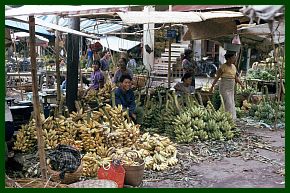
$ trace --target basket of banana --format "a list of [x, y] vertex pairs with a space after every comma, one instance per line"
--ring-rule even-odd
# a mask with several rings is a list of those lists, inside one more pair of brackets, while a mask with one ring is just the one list
[[49, 163], [48, 165], [47, 170], [48, 171], [48, 175], [51, 177], [51, 181], [56, 182], [61, 182], [63, 184], [70, 184], [79, 181], [80, 178], [82, 174], [83, 166], [82, 161], [81, 163], [77, 170], [71, 173], [67, 172], [65, 173], [64, 178], [65, 179], [60, 179], [60, 175], [61, 171], [57, 171], [52, 169], [52, 168]]
[[140, 157], [136, 151], [127, 151], [124, 157], [126, 157], [126, 161], [123, 161], [124, 165], [123, 166], [125, 170], [125, 184], [128, 185], [135, 186], [139, 186], [142, 182], [143, 177], [144, 173], [145, 163], [144, 165], [144, 160], [140, 158]]

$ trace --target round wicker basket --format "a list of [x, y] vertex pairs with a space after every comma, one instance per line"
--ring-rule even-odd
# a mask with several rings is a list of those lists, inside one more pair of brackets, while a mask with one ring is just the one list
[[70, 188], [116, 188], [118, 187], [117, 183], [111, 180], [100, 179], [98, 180], [87, 180], [78, 182], [68, 185]]
[[48, 175], [51, 176], [51, 181], [56, 182], [60, 182], [64, 184], [70, 184], [79, 181], [80, 176], [81, 178], [83, 168], [83, 164], [81, 162], [81, 164], [75, 172], [71, 173], [66, 172], [63, 180], [61, 180], [59, 176], [60, 172], [60, 171], [51, 170], [53, 169], [48, 165], [47, 169], [48, 171]]

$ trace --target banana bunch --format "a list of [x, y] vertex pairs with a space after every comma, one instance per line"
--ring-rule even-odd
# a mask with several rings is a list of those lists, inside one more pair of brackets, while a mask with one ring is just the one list
[[177, 116], [173, 123], [174, 125], [175, 123], [175, 129], [174, 131], [176, 136], [175, 138], [178, 143], [188, 143], [192, 141], [194, 137], [194, 133], [193, 133], [191, 116], [189, 112], [185, 112], [180, 115]]
[[112, 159], [115, 160], [121, 160], [123, 164], [127, 165], [128, 166], [139, 166], [140, 164], [139, 160], [141, 160], [143, 159], [141, 154], [136, 150], [132, 150], [131, 148], [125, 147], [123, 148], [117, 149], [111, 156]]
[[78, 122], [80, 120], [84, 119], [87, 115], [88, 114], [84, 113], [83, 108], [79, 108], [81, 109], [77, 110], [77, 112], [74, 112], [74, 111], [70, 114], [70, 118], [71, 117], [73, 122]]
[[193, 131], [194, 138], [197, 139], [203, 140], [207, 140], [209, 137], [207, 133], [208, 132], [203, 130], [199, 130], [197, 131]]
[[88, 90], [84, 98], [86, 100], [84, 101], [90, 102], [91, 101], [95, 101], [97, 98], [97, 91], [96, 90], [91, 88], [91, 89]]
[[211, 139], [218, 140], [223, 139], [223, 133], [219, 130], [215, 130], [212, 132], [208, 133], [209, 138]]
[[138, 149], [138, 154], [142, 156], [142, 159], [144, 159], [146, 169], [151, 169], [159, 171], [168, 169], [168, 167], [172, 166], [177, 164], [178, 161], [176, 157], [177, 151], [175, 146], [170, 140], [168, 137], [161, 136], [157, 134], [153, 134], [152, 136], [148, 133], [144, 133], [139, 139], [137, 142], [139, 150]]
[[103, 88], [98, 91], [97, 95], [99, 102], [109, 103], [111, 98], [111, 94], [112, 92], [116, 87], [116, 85], [110, 81], [107, 81]]
[[82, 159], [83, 168], [82, 175], [88, 177], [96, 177], [97, 175], [98, 170], [101, 165], [101, 160], [102, 160], [100, 156], [99, 156], [94, 152], [95, 153], [89, 152], [85, 154]]
[[34, 147], [37, 141], [36, 140], [36, 134], [35, 123], [34, 118], [29, 124], [25, 125], [21, 125], [21, 129], [18, 132], [16, 136], [16, 141], [15, 141], [13, 149], [16, 150], [23, 151], [21, 152], [26, 152], [29, 150], [33, 147]]

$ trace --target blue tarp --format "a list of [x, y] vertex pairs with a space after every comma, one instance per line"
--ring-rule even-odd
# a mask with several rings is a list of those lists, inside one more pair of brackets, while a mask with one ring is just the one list
[[[122, 30], [125, 26], [115, 23], [107, 23], [97, 24], [97, 23], [95, 19], [91, 20], [89, 19], [85, 19], [87, 20], [81, 20], [80, 25], [80, 31], [86, 33], [92, 34], [101, 35], [113, 32]], [[54, 15], [47, 15], [43, 16], [39, 16], [36, 18], [41, 19], [46, 22], [56, 24], [56, 16]], [[65, 27], [69, 27], [70, 22], [69, 18], [59, 18], [58, 25]]]
[[[29, 32], [29, 24], [27, 23], [20, 22], [9, 20], [5, 20], [5, 27], [13, 29], [16, 29], [22, 31]], [[35, 26], [35, 32], [36, 34], [44, 37], [49, 39], [53, 39], [54, 38], [54, 34], [49, 32], [50, 31], [48, 31], [43, 27], [39, 26]]]

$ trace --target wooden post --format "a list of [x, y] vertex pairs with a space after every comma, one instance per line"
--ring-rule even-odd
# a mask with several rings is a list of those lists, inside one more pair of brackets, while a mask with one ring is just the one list
[[[171, 80], [171, 45], [172, 41], [170, 37], [169, 40], [169, 50], [168, 65], [168, 88], [170, 88]], [[171, 29], [171, 24], [169, 24], [169, 29]]]
[[[59, 56], [59, 33], [56, 29], [55, 34], [56, 38], [55, 39], [55, 46], [56, 62], [56, 72], [57, 88], [57, 100], [58, 110], [58, 114], [62, 113], [61, 112], [61, 107], [60, 105], [61, 97], [60, 84], [61, 86], [60, 79], [60, 67], [59, 63], [60, 65]], [[58, 26], [59, 17], [58, 15], [56, 18], [56, 23]]]
[[[71, 34], [68, 34], [67, 45], [67, 74], [66, 95], [66, 102], [69, 112], [76, 111], [75, 102], [77, 100], [78, 82], [78, 74], [79, 54], [79, 36]], [[79, 31], [80, 29], [80, 18], [78, 17], [72, 17], [71, 20], [71, 28]]]
[[37, 79], [36, 57], [35, 42], [35, 20], [34, 16], [29, 16], [29, 23], [30, 43], [30, 47], [31, 67], [32, 81], [33, 101], [34, 117], [36, 124], [35, 124], [37, 132], [38, 151], [39, 155], [40, 165], [41, 176], [43, 179], [47, 179], [46, 161], [45, 157], [44, 144], [42, 128], [42, 125], [40, 115], [40, 111], [39, 107], [40, 107], [39, 101]]
[[15, 54], [16, 61], [19, 75], [19, 77], [18, 75], [20, 87], [21, 95], [21, 100], [23, 100], [23, 93], [21, 85], [21, 80], [20, 71], [20, 67], [16, 53], [16, 43], [15, 45], [16, 38], [14, 34], [14, 29], [13, 32], [13, 36], [14, 42], [13, 43], [13, 47]]
[[[274, 44], [273, 33], [273, 21], [268, 21], [268, 25], [271, 33], [271, 41], [273, 50], [274, 54], [273, 52], [274, 58], [274, 64], [277, 65], [278, 69], [278, 73], [280, 77], [280, 82], [278, 92], [276, 92], [277, 100], [277, 107], [275, 109], [275, 118], [274, 127], [275, 131], [277, 129], [278, 109], [280, 102], [280, 96], [282, 88], [282, 83], [283, 85], [282, 78], [281, 67], [279, 62], [277, 60], [277, 51]], [[276, 76], [277, 78], [277, 74], [276, 72]]]

